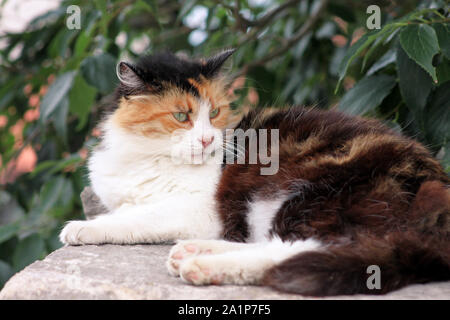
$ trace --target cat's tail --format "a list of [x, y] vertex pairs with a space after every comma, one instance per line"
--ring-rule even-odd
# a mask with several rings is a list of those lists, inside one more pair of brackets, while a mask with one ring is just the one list
[[424, 283], [428, 282], [450, 280], [450, 241], [442, 239], [438, 241], [430, 236], [420, 236], [401, 232], [397, 234], [393, 233], [382, 239], [367, 236], [352, 244], [325, 247], [321, 250], [301, 253], [286, 260], [269, 270], [265, 275], [263, 283], [280, 291], [315, 296], [325, 296], [363, 293], [368, 294], [382, 294], [413, 283]]
[[[317, 296], [339, 295], [363, 293], [368, 294], [383, 294], [410, 284], [450, 280], [450, 213], [449, 190], [439, 183], [423, 184], [417, 195], [416, 200], [408, 217], [415, 218], [415, 224], [406, 230], [387, 232], [383, 237], [366, 234], [360, 234], [349, 243], [329, 245], [317, 251], [303, 252], [284, 261], [269, 270], [265, 275], [263, 283], [281, 291], [306, 295]], [[433, 203], [426, 203], [427, 196]], [[427, 210], [428, 214], [422, 215], [423, 210]]]

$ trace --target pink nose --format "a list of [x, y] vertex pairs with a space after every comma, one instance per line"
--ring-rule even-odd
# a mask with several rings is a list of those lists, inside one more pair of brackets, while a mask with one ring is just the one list
[[208, 138], [202, 137], [201, 142], [203, 146], [203, 148], [205, 148], [211, 144], [214, 140], [214, 136], [210, 136], [212, 137], [206, 137]]

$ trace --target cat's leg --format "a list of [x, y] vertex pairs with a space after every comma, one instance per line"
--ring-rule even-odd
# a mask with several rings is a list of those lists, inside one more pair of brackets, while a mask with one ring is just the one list
[[160, 202], [155, 205], [142, 205], [126, 207], [122, 207], [113, 212], [88, 221], [72, 221], [65, 226], [60, 235], [60, 239], [63, 243], [73, 245], [110, 243], [119, 244], [152, 243], [173, 242], [179, 239], [216, 239], [220, 237], [221, 227], [220, 222], [216, 215], [214, 210], [204, 205], [202, 206], [200, 201], [193, 199], [189, 202], [179, 199], [173, 199], [167, 202]]
[[321, 250], [321, 242], [312, 239], [296, 241], [292, 243], [286, 242], [277, 239], [268, 242], [253, 244], [248, 244], [247, 248], [243, 247], [238, 250], [228, 251], [223, 253], [215, 254], [194, 256], [183, 261], [179, 268], [180, 275], [183, 280], [189, 283], [197, 285], [218, 284], [237, 284], [241, 285], [248, 284], [260, 284], [266, 271], [273, 267], [277, 264], [301, 252]]
[[179, 268], [182, 263], [188, 259], [200, 255], [205, 255], [225, 253], [225, 252], [241, 250], [250, 248], [252, 246], [256, 246], [259, 244], [252, 244], [233, 242], [222, 240], [206, 240], [196, 239], [194, 240], [181, 240], [177, 242], [177, 244], [172, 247], [166, 264], [169, 273], [174, 276], [179, 276]]

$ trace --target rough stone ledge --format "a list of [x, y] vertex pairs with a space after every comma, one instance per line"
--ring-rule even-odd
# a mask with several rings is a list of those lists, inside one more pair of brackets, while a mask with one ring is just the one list
[[[196, 287], [184, 283], [178, 278], [171, 277], [166, 271], [165, 262], [171, 246], [165, 245], [138, 245], [126, 246], [110, 245], [92, 246], [65, 247], [53, 252], [42, 261], [37, 261], [11, 278], [0, 293], [0, 299], [187, 299], [302, 299], [306, 298], [298, 295], [281, 294], [268, 288], [252, 286], [214, 286]], [[364, 295], [335, 297], [334, 299], [450, 299], [450, 282], [444, 282], [422, 285], [414, 285], [383, 296], [374, 296]]]

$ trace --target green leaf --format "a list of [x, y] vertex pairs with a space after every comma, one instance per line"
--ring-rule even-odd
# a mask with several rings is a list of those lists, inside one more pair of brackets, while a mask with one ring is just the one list
[[16, 235], [20, 228], [19, 223], [15, 222], [10, 224], [0, 226], [0, 243], [1, 243], [7, 240]]
[[74, 192], [73, 185], [69, 179], [65, 179], [64, 182], [63, 186], [60, 191], [60, 195], [57, 204], [57, 206], [64, 209], [65, 208], [70, 208], [73, 203], [74, 195], [75, 197]]
[[13, 269], [12, 268], [9, 264], [4, 261], [0, 260], [0, 290], [7, 281], [14, 273]]
[[436, 89], [433, 94], [424, 114], [425, 115], [426, 133], [427, 138], [434, 146], [438, 145], [438, 146], [450, 141], [450, 82], [447, 82]]
[[388, 51], [381, 57], [381, 58], [370, 67], [366, 74], [367, 75], [371, 75], [378, 71], [382, 69], [386, 66], [396, 61], [396, 50], [392, 49]]
[[100, 23], [101, 31], [103, 35], [106, 35], [108, 30], [108, 25], [110, 20], [112, 16], [112, 12], [109, 11], [107, 7], [107, 1], [103, 0], [94, 0], [95, 5], [97, 9], [101, 11], [101, 16]]
[[15, 198], [14, 195], [9, 193], [5, 191], [0, 190], [0, 227], [10, 224], [18, 222], [23, 219], [25, 215], [25, 211], [19, 204]]
[[40, 194], [40, 210], [44, 213], [48, 211], [49, 209], [53, 207], [58, 200], [63, 189], [65, 184], [69, 182], [62, 176], [58, 176], [46, 182], [42, 188]]
[[33, 178], [38, 174], [44, 171], [48, 170], [46, 173], [50, 175], [58, 172], [68, 167], [68, 166], [75, 165], [82, 162], [83, 161], [79, 155], [77, 154], [72, 154], [67, 158], [60, 160], [56, 161], [52, 160], [44, 161], [38, 164], [35, 168], [29, 175]]
[[47, 11], [41, 15], [39, 15], [31, 20], [28, 26], [31, 29], [36, 29], [50, 21], [54, 21], [66, 15], [66, 7], [64, 6], [60, 7], [53, 10]]
[[83, 76], [87, 83], [95, 87], [102, 93], [107, 94], [113, 91], [118, 82], [116, 74], [116, 59], [111, 55], [107, 53], [105, 53], [98, 55], [89, 57], [83, 60], [81, 64], [81, 71]]
[[22, 269], [35, 261], [44, 257], [46, 253], [45, 248], [45, 243], [41, 236], [35, 233], [27, 237], [20, 241], [15, 250], [12, 258], [14, 271], [18, 271]]
[[78, 37], [75, 43], [75, 47], [74, 52], [75, 52], [74, 56], [79, 57], [83, 55], [91, 41], [92, 41], [92, 37], [89, 31], [85, 30], [78, 36]]
[[69, 108], [71, 113], [76, 114], [79, 120], [76, 130], [78, 131], [82, 129], [85, 125], [87, 121], [91, 108], [94, 104], [97, 91], [95, 87], [89, 86], [80, 74], [75, 79], [74, 84], [69, 94], [70, 107]]
[[418, 24], [412, 24], [403, 29], [400, 34], [400, 42], [402, 47], [411, 59], [413, 60], [429, 73], [433, 80], [433, 81], [437, 82], [436, 71], [432, 64], [433, 56], [439, 52], [439, 45], [437, 35], [433, 28], [425, 24], [416, 25]]
[[435, 23], [432, 25], [436, 33], [441, 50], [447, 59], [450, 59], [450, 24], [446, 23]]
[[63, 142], [67, 144], [67, 118], [69, 107], [69, 100], [67, 96], [65, 96], [63, 100], [61, 102], [57, 109], [56, 109], [52, 118], [52, 122], [57, 134], [62, 140]]
[[393, 25], [389, 24], [380, 32], [377, 38], [373, 44], [372, 45], [370, 49], [368, 49], [364, 56], [361, 68], [361, 72], [365, 69], [366, 65], [370, 58], [380, 45], [386, 45], [389, 41], [391, 39], [391, 35], [396, 29]]
[[62, 227], [58, 228], [56, 228], [54, 229], [46, 240], [47, 246], [49, 250], [53, 251], [58, 249], [62, 247], [63, 245], [59, 239], [60, 229], [61, 231]]
[[444, 170], [448, 173], [446, 174], [450, 174], [450, 140], [446, 145], [442, 146], [442, 147], [436, 156], [436, 157], [440, 162], [444, 168]]
[[414, 114], [417, 120], [422, 121], [423, 117], [423, 111], [429, 94], [433, 85], [431, 80], [427, 73], [411, 59], [408, 56], [403, 49], [399, 46], [397, 50], [397, 67], [399, 79], [399, 87], [404, 101], [408, 107]]
[[107, 9], [107, 1], [103, 0], [95, 0], [93, 1], [97, 9], [101, 11], [101, 12], [106, 14], [108, 10]]
[[338, 1], [333, 1], [328, 4], [328, 11], [334, 15], [338, 16], [339, 17], [348, 22], [355, 22], [356, 20], [355, 14], [353, 10], [348, 6], [336, 3]]
[[51, 43], [49, 47], [49, 50], [50, 56], [54, 58], [58, 56], [64, 57], [68, 48], [72, 41], [79, 32], [79, 30], [71, 30], [64, 28], [58, 33]]
[[157, 13], [158, 9], [158, 5], [156, 0], [143, 0], [151, 9], [153, 13]]
[[7, 163], [13, 155], [15, 150], [14, 147], [16, 139], [15, 139], [14, 135], [10, 132], [5, 132], [0, 135], [0, 146], [2, 149], [2, 159], [3, 163]]
[[155, 13], [157, 9], [157, 6], [155, 2], [153, 1], [145, 0], [139, 0], [135, 3], [134, 8], [137, 9], [144, 10]]
[[47, 161], [43, 161], [37, 164], [33, 171], [30, 173], [30, 177], [32, 178], [36, 177], [36, 175], [48, 169], [53, 168], [57, 161], [49, 160]]
[[441, 85], [446, 82], [450, 80], [450, 60], [444, 58], [442, 62], [436, 67], [436, 71], [438, 80], [438, 84]]
[[16, 79], [10, 79], [7, 83], [2, 85], [0, 89], [0, 111], [10, 103], [14, 98], [16, 94], [17, 88], [17, 86]]
[[73, 80], [76, 74], [76, 71], [70, 71], [58, 76], [49, 88], [48, 91], [42, 100], [40, 111], [40, 120], [43, 124], [61, 104], [72, 86]]
[[256, 88], [259, 98], [259, 105], [265, 105], [273, 103], [272, 99], [273, 97], [271, 93], [271, 88], [273, 88], [275, 81], [275, 77], [273, 73], [263, 66], [256, 66], [249, 71], [249, 78], [254, 79], [254, 85], [252, 85]]
[[196, 4], [197, 0], [186, 0], [185, 2], [184, 0], [181, 8], [178, 14], [177, 20], [183, 19], [185, 15], [187, 15], [194, 6]]
[[[323, 24], [315, 33], [315, 38], [318, 39], [331, 39], [336, 33], [336, 24], [332, 22], [328, 21]], [[295, 21], [292, 17], [292, 19], [288, 20], [288, 22], [292, 21], [292, 25], [295, 25]], [[293, 32], [293, 31], [288, 34], [284, 33], [286, 34], [283, 36], [287, 37], [291, 36]]]
[[47, 181], [42, 188], [39, 195], [33, 203], [27, 219], [23, 225], [22, 223], [22, 228], [27, 231], [32, 231], [37, 229], [41, 231], [48, 230], [55, 226], [57, 220], [63, 219], [73, 208], [73, 202], [75, 197], [74, 193], [73, 186], [70, 180], [61, 175], [59, 175]]
[[360, 115], [369, 111], [380, 105], [384, 98], [390, 93], [396, 82], [394, 77], [386, 75], [376, 75], [372, 76], [366, 77], [361, 80], [343, 96], [339, 105], [339, 109], [349, 114]]
[[96, 22], [101, 16], [101, 12], [97, 10], [91, 10], [86, 16], [83, 25], [83, 30], [77, 38], [74, 49], [74, 56], [81, 57], [85, 52], [89, 45], [92, 41], [94, 36], [93, 31], [95, 30]]
[[56, 176], [56, 177], [49, 179], [43, 186], [40, 191], [38, 199], [33, 205], [29, 213], [28, 214], [28, 218], [25, 222], [25, 227], [31, 228], [35, 225], [39, 225], [45, 218], [45, 215], [52, 209], [58, 206], [58, 203], [60, 199], [62, 190], [66, 189], [65, 188], [65, 184], [70, 183], [64, 176]]
[[339, 78], [338, 83], [336, 87], [335, 92], [336, 94], [341, 82], [345, 76], [350, 65], [356, 57], [360, 55], [362, 51], [370, 45], [374, 41], [375, 41], [378, 36], [380, 30], [376, 30], [369, 33], [364, 34], [361, 38], [348, 49], [346, 54], [341, 62], [339, 66]]

